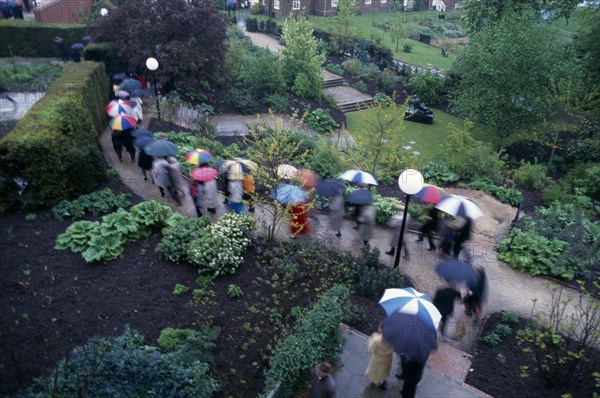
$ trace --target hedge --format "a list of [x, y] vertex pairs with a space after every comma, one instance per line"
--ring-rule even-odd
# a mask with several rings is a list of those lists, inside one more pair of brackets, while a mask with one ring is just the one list
[[71, 24], [47, 23], [32, 23], [19, 20], [0, 20], [0, 57], [9, 57], [13, 56], [28, 57], [54, 57], [61, 58], [59, 47], [53, 40], [54, 37], [58, 36], [63, 38], [68, 49], [73, 44], [77, 42], [81, 42], [86, 33], [87, 27], [83, 25]]
[[115, 74], [121, 73], [127, 70], [127, 62], [119, 57], [117, 54], [117, 47], [111, 43], [90, 43], [83, 51], [83, 56], [87, 62], [88, 61], [103, 62], [105, 66], [106, 74], [110, 77]]
[[300, 321], [294, 333], [281, 342], [276, 348], [274, 354], [270, 360], [270, 367], [266, 374], [265, 388], [266, 393], [280, 382], [286, 396], [291, 396], [306, 384], [316, 364], [322, 361], [334, 359], [341, 352], [343, 345], [343, 338], [340, 331], [340, 324], [349, 310], [350, 305], [349, 290], [345, 286], [337, 285], [324, 293], [319, 300], [304, 316]]
[[[9, 134], [0, 141], [0, 212], [5, 212], [18, 201], [39, 206], [52, 206], [62, 199], [73, 198], [90, 191], [106, 178], [106, 166], [98, 142], [99, 135], [106, 127], [106, 117], [104, 113], [104, 106], [108, 100], [106, 87], [109, 83], [102, 64], [93, 62], [70, 63], [65, 69], [63, 76], [55, 81], [44, 97], [32, 107]], [[28, 184], [22, 196], [17, 196], [13, 178], [20, 178]]]

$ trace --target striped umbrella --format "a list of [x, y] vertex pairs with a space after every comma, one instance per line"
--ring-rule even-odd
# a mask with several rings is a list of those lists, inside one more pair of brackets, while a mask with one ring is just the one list
[[443, 189], [431, 184], [423, 184], [423, 188], [419, 192], [414, 195], [426, 203], [437, 204], [442, 200], [448, 196], [448, 195]]
[[201, 149], [197, 148], [191, 150], [186, 153], [185, 158], [186, 162], [191, 164], [198, 165], [209, 162], [213, 159], [213, 155], [209, 151], [205, 149]]
[[218, 175], [218, 171], [213, 168], [204, 167], [200, 168], [196, 168], [191, 171], [190, 174], [193, 179], [200, 182], [206, 182], [214, 180], [217, 176]]
[[109, 123], [112, 130], [117, 131], [122, 131], [130, 129], [136, 126], [138, 120], [132, 115], [121, 114], [114, 117]]
[[458, 216], [467, 217], [472, 219], [476, 219], [484, 215], [480, 207], [472, 200], [463, 196], [457, 195], [450, 195], [438, 203], [435, 207], [440, 210], [453, 216]]
[[341, 174], [340, 176], [341, 179], [346, 180], [350, 182], [356, 183], [360, 183], [372, 185], [378, 185], [376, 180], [370, 173], [364, 172], [360, 170], [348, 170]]
[[134, 107], [129, 101], [121, 100], [114, 100], [105, 105], [105, 110], [109, 117], [113, 117], [117, 116], [121, 114], [134, 115]]
[[431, 301], [430, 297], [424, 294], [419, 292], [412, 288], [398, 288], [386, 289], [379, 303], [389, 317], [396, 312], [417, 316], [422, 319], [426, 326], [433, 330], [437, 330], [437, 326], [441, 319], [441, 314]]

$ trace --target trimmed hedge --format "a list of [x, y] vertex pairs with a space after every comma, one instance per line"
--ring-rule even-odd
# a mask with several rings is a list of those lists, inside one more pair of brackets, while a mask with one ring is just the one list
[[83, 51], [83, 56], [87, 62], [88, 61], [103, 62], [105, 66], [106, 74], [110, 77], [115, 74], [121, 73], [127, 70], [127, 62], [118, 56], [117, 51], [117, 47], [111, 43], [90, 43]]
[[59, 47], [53, 40], [56, 35], [63, 38], [68, 49], [73, 44], [77, 42], [81, 42], [86, 33], [87, 27], [83, 25], [69, 24], [45, 23], [37, 23], [33, 24], [19, 20], [0, 20], [0, 57], [9, 57], [13, 56], [28, 57], [56, 57], [61, 58]]
[[[93, 62], [71, 63], [65, 69], [63, 76], [54, 82], [44, 97], [31, 108], [12, 131], [0, 141], [0, 213], [8, 210], [18, 201], [24, 202], [38, 206], [52, 206], [62, 199], [74, 198], [91, 191], [106, 178], [106, 166], [98, 142], [99, 135], [106, 127], [106, 118], [104, 112], [104, 106], [108, 100], [106, 87], [109, 83], [102, 64]], [[28, 184], [23, 194], [19, 197], [13, 182], [14, 177], [23, 179]]]
[[304, 316], [299, 322], [295, 332], [280, 343], [276, 348], [274, 354], [270, 360], [270, 367], [266, 374], [265, 385], [265, 391], [267, 392], [281, 382], [287, 396], [291, 396], [306, 384], [315, 365], [321, 361], [334, 359], [341, 351], [343, 344], [343, 339], [339, 327], [344, 318], [348, 313], [351, 305], [349, 296], [350, 292], [345, 286], [337, 285], [324, 293], [319, 300]]

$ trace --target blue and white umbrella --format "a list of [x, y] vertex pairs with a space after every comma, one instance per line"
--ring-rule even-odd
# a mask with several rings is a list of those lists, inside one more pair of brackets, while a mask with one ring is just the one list
[[343, 173], [340, 176], [341, 179], [346, 180], [350, 182], [356, 183], [360, 183], [372, 185], [378, 185], [376, 180], [370, 173], [364, 172], [360, 170], [348, 170]]
[[295, 205], [302, 202], [306, 202], [308, 199], [306, 193], [300, 188], [294, 185], [285, 183], [275, 189], [272, 193], [272, 197], [278, 202], [285, 205]]
[[435, 207], [440, 210], [453, 216], [458, 216], [467, 217], [472, 219], [476, 219], [484, 215], [480, 207], [472, 200], [463, 196], [457, 195], [449, 195], [449, 196], [441, 200]]
[[430, 297], [425, 294], [419, 292], [412, 288], [398, 288], [386, 289], [379, 303], [385, 311], [389, 318], [397, 312], [409, 315], [413, 315], [421, 319], [426, 327], [431, 330], [435, 331], [441, 319], [441, 314], [431, 301]]

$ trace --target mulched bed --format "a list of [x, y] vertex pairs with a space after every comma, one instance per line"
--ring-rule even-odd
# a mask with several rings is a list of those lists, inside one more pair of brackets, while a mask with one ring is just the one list
[[[478, 339], [472, 361], [472, 371], [467, 375], [466, 383], [495, 397], [559, 398], [568, 391], [575, 397], [591, 397], [593, 392], [600, 393], [600, 389], [594, 386], [593, 379], [590, 374], [587, 381], [576, 383], [566, 391], [560, 391], [553, 387], [545, 385], [544, 381], [535, 373], [535, 364], [529, 353], [524, 353], [521, 347], [516, 343], [516, 331], [526, 326], [527, 320], [520, 317], [518, 325], [510, 325], [513, 333], [502, 338], [501, 344], [491, 348]], [[487, 317], [480, 336], [485, 336], [494, 330], [497, 324], [502, 323], [501, 313], [494, 313]], [[525, 378], [521, 376], [521, 366], [529, 366], [529, 377]], [[546, 354], [552, 354], [551, 347], [547, 349]]]

